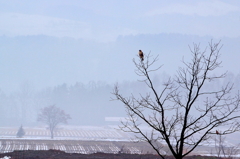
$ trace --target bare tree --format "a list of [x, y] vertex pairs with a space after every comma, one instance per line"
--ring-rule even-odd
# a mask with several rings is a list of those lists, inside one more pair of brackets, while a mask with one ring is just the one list
[[38, 118], [37, 120], [46, 124], [50, 127], [49, 128], [52, 140], [54, 137], [54, 131], [58, 124], [62, 123], [67, 124], [67, 120], [71, 119], [70, 115], [65, 113], [64, 110], [62, 110], [58, 108], [54, 105], [53, 105], [43, 108], [38, 116]]
[[[161, 144], [165, 144], [173, 156], [177, 159], [181, 159], [193, 151], [199, 145], [210, 138], [212, 134], [216, 134], [216, 129], [220, 127], [223, 129], [222, 135], [234, 133], [239, 130], [239, 106], [240, 98], [239, 94], [232, 96], [233, 84], [228, 83], [216, 90], [212, 88], [207, 87], [215, 80], [225, 78], [226, 72], [219, 75], [213, 75], [214, 71], [221, 66], [220, 56], [219, 52], [221, 48], [220, 42], [216, 43], [210, 42], [208, 47], [201, 52], [199, 45], [195, 44], [190, 49], [192, 57], [189, 63], [183, 60], [184, 67], [180, 67], [175, 76], [162, 83], [160, 89], [159, 83], [155, 83], [150, 75], [151, 72], [158, 71], [161, 67], [151, 68], [158, 62], [158, 57], [153, 57], [149, 54], [145, 56], [145, 61], [132, 59], [136, 67], [136, 74], [143, 78], [139, 81], [146, 85], [149, 91], [145, 95], [141, 93], [125, 97], [120, 92], [117, 84], [113, 91], [116, 100], [120, 101], [125, 105], [127, 114], [127, 121], [122, 123], [119, 127], [124, 131], [135, 133], [136, 138], [140, 140], [147, 141], [162, 158], [166, 158], [162, 150]], [[151, 131], [146, 131], [140, 126], [145, 125], [150, 127]]]
[[20, 115], [20, 121], [24, 123], [28, 121], [32, 121], [31, 119], [35, 118], [36, 115], [34, 109], [34, 91], [33, 87], [30, 82], [26, 81], [22, 83], [21, 83], [19, 92], [17, 92], [16, 96], [19, 103], [20, 108], [19, 111], [18, 115]]
[[223, 157], [226, 158], [232, 159], [236, 155], [239, 153], [239, 143], [238, 145], [234, 145], [230, 144], [232, 145], [226, 143], [226, 136], [223, 136], [220, 132], [219, 135], [215, 136], [214, 140], [215, 142], [215, 155], [219, 158]]

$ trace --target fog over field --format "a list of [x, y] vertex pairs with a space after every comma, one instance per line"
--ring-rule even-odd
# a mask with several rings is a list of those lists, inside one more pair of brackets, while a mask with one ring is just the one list
[[185, 0], [180, 2], [176, 0], [170, 2], [162, 1], [141, 1], [137, 0], [127, 1], [110, 1], [106, 0], [96, 1], [71, 0], [67, 1], [36, 1], [26, 0], [22, 1], [11, 0], [0, 3], [0, 107], [0, 127], [7, 126], [20, 126], [21, 124], [31, 126], [43, 126], [35, 120], [41, 108], [51, 105], [55, 105], [62, 109], [73, 118], [69, 121], [69, 125], [99, 125], [118, 124], [115, 122], [105, 121], [105, 117], [125, 117], [124, 106], [119, 102], [110, 100], [113, 96], [111, 93], [115, 83], [119, 83], [122, 94], [126, 95], [144, 93], [148, 92], [147, 87], [137, 80], [143, 78], [136, 75], [133, 59], [138, 60], [138, 50], [140, 49], [146, 54], [150, 52], [154, 56], [160, 55], [157, 65], [164, 65], [161, 69], [151, 74], [157, 87], [161, 89], [160, 84], [170, 76], [174, 76], [178, 68], [183, 65], [181, 61], [190, 59], [190, 48], [195, 43], [199, 44], [203, 51], [208, 46], [208, 42], [220, 42], [223, 46], [220, 52], [221, 54], [222, 67], [213, 73], [219, 74], [228, 71], [228, 75], [225, 80], [216, 81], [207, 88], [216, 89], [228, 81], [235, 83], [235, 90], [240, 89], [240, 69], [239, 65], [240, 53], [240, 1], [217, 0], [213, 1], [204, 0], [200, 2]]

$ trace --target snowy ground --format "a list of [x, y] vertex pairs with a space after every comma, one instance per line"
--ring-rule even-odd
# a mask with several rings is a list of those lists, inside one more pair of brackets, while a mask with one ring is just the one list
[[120, 131], [113, 127], [100, 127], [84, 126], [80, 127], [72, 126], [62, 127], [57, 129], [54, 135], [54, 139], [51, 139], [49, 130], [43, 127], [41, 128], [34, 128], [24, 127], [25, 135], [21, 138], [17, 138], [16, 135], [19, 128], [0, 127], [0, 153], [11, 152], [15, 150], [45, 150], [54, 149], [64, 151], [70, 153], [79, 153], [86, 154], [99, 152], [110, 153], [117, 153], [121, 151], [125, 151], [129, 153], [140, 154], [146, 150], [149, 152], [153, 149], [146, 143], [132, 143], [130, 135]]
[[[121, 131], [111, 127], [93, 127], [89, 126], [79, 127], [73, 126], [69, 126], [67, 127], [61, 127], [57, 129], [54, 133], [54, 139], [65, 140], [63, 139], [80, 140], [117, 140], [115, 141], [122, 140], [129, 140], [130, 138], [129, 134], [121, 132]], [[50, 133], [48, 129], [43, 127], [41, 128], [32, 128], [26, 127], [24, 128], [25, 134], [22, 139], [49, 139], [50, 137]], [[11, 139], [16, 138], [16, 133], [17, 135], [18, 128], [0, 127], [0, 138], [5, 139]]]
[[133, 154], [138, 154], [155, 153], [150, 146], [150, 145], [145, 142], [140, 142], [136, 143], [128, 141], [98, 141], [76, 140], [26, 140], [4, 139], [0, 139], [0, 153], [4, 153], [11, 152], [15, 150], [51, 150], [49, 149], [60, 150], [69, 153], [73, 153], [90, 154], [100, 152], [116, 154], [116, 153], [123, 152]]
[[[54, 140], [50, 139], [50, 134], [49, 130], [45, 127], [24, 127], [25, 135], [21, 138], [17, 138], [16, 135], [19, 127], [0, 127], [0, 153], [10, 152], [14, 150], [42, 150], [55, 149], [60, 150], [71, 153], [81, 153], [85, 154], [98, 152], [113, 153], [117, 153], [120, 151], [126, 151], [130, 153], [146, 153], [152, 151], [147, 143], [137, 143], [131, 144], [133, 143], [131, 139], [133, 138], [131, 135], [118, 130], [116, 126], [96, 127], [98, 126], [67, 126], [63, 127], [59, 127], [56, 131], [54, 135]], [[200, 146], [196, 149], [195, 154], [212, 154], [215, 150], [215, 140], [209, 140], [206, 142], [202, 143], [202, 146]], [[239, 133], [235, 133], [237, 134], [230, 135], [226, 141], [225, 140], [224, 146], [231, 147], [237, 145], [230, 141], [240, 142], [236, 140]]]

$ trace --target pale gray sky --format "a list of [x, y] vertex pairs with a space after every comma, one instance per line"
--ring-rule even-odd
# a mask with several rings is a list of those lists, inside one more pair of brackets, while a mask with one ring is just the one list
[[203, 36], [208, 35], [216, 37], [236, 37], [240, 36], [240, 1], [232, 0], [201, 0], [196, 1], [188, 0], [173, 0], [169, 1], [159, 0], [89, 0], [43, 0], [39, 1], [33, 0], [7, 0], [9, 1], [0, 0], [0, 35], [14, 36], [21, 35], [46, 35], [60, 37], [69, 37], [89, 39], [106, 42], [115, 40], [120, 35], [154, 34], [163, 33], [172, 33], [191, 34]]

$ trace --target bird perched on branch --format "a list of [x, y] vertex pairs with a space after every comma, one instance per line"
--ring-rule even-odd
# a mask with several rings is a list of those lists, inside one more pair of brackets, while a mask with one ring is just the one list
[[142, 62], [144, 59], [144, 55], [142, 51], [140, 49], [139, 52], [139, 56]]
[[216, 134], [219, 135], [221, 134], [216, 130]]

